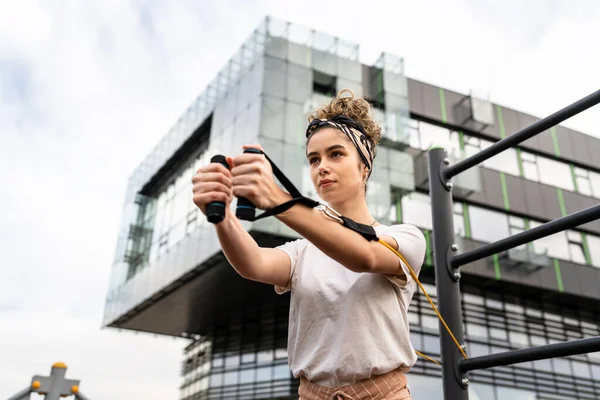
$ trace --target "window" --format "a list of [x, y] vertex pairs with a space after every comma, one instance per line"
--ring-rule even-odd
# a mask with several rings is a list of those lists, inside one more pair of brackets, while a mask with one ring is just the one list
[[585, 254], [582, 242], [582, 236], [580, 232], [572, 231], [566, 231], [566, 234], [568, 241], [570, 256], [570, 260], [577, 263], [582, 264], [586, 264]]
[[600, 268], [600, 237], [588, 235], [586, 237], [592, 265]]
[[419, 137], [420, 135], [419, 148], [422, 150], [428, 150], [431, 146], [436, 145], [443, 146], [447, 151], [449, 155], [459, 150], [460, 145], [457, 132], [452, 132], [448, 129], [420, 121], [419, 124]]
[[402, 197], [402, 214], [403, 222], [415, 225], [421, 228], [432, 230], [432, 220], [430, 202], [430, 196], [416, 192], [413, 192]]
[[313, 91], [316, 93], [323, 94], [329, 96], [336, 96], [337, 77], [318, 71], [314, 70], [313, 73]]
[[595, 172], [590, 171], [589, 174], [590, 181], [592, 194], [595, 197], [600, 198], [600, 174]]
[[469, 206], [469, 213], [471, 224], [471, 234], [473, 239], [490, 243], [505, 238], [509, 236], [509, 228], [506, 214], [485, 209], [473, 206]]
[[535, 181], [539, 181], [540, 175], [538, 170], [537, 159], [536, 155], [524, 152], [521, 152], [521, 159], [523, 168], [524, 178]]
[[581, 168], [573, 167], [573, 177], [575, 181], [578, 192], [584, 195], [588, 196], [592, 196], [592, 187], [590, 179], [590, 175], [589, 171]]
[[[566, 260], [570, 260], [569, 246], [566, 233], [563, 231], [535, 241], [533, 243], [534, 251], [539, 254], [546, 252], [548, 256]], [[543, 224], [534, 221], [530, 221], [531, 228], [534, 228]]]
[[[508, 216], [509, 228], [509, 232], [510, 236], [512, 236], [525, 231], [525, 222], [523, 218], [512, 216]], [[523, 250], [526, 248], [527, 244], [524, 244], [515, 248]]]
[[569, 165], [543, 157], [538, 157], [537, 160], [540, 182], [549, 185], [572, 191], [574, 190], [574, 187], [571, 173]]
[[[503, 172], [519, 177], [520, 173], [517, 158], [517, 153], [514, 148], [510, 148], [481, 163], [484, 167]], [[495, 143], [481, 139], [478, 139], [480, 143], [477, 150], [475, 152], [488, 148]], [[477, 138], [469, 138], [473, 140]]]

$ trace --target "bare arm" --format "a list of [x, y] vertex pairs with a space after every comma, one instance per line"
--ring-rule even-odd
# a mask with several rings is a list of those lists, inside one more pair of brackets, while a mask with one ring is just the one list
[[[337, 222], [325, 216], [323, 212], [300, 205], [296, 205], [285, 212], [277, 215], [277, 218], [308, 240], [330, 257], [354, 272], [372, 272], [404, 276], [398, 257], [392, 252], [379, 243], [368, 241], [360, 235]], [[381, 240], [398, 250], [398, 244], [391, 236], [379, 235]]]
[[229, 207], [232, 199], [231, 180], [231, 172], [218, 163], [212, 163], [199, 169], [193, 178], [193, 202], [205, 213], [206, 205], [214, 201], [224, 201], [227, 211], [224, 220], [216, 225], [216, 230], [223, 252], [236, 271], [243, 277], [247, 279], [280, 286], [286, 286], [289, 280], [291, 268], [291, 262], [287, 254], [281, 250], [268, 248], [261, 248], [235, 217]]
[[230, 263], [238, 273], [241, 276], [247, 279], [278, 286], [286, 286], [289, 280], [291, 267], [291, 261], [286, 253], [277, 249], [260, 247], [252, 237], [243, 227], [237, 218], [231, 216], [226, 218], [220, 223], [216, 225], [216, 230], [223, 252]]

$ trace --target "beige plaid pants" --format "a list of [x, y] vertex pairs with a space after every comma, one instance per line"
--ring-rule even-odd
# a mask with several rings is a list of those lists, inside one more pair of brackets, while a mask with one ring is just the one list
[[332, 388], [327, 387], [315, 384], [301, 377], [298, 393], [299, 395], [299, 400], [397, 400], [411, 400], [411, 396], [407, 386], [407, 379], [405, 374], [397, 369], [373, 378], [360, 381], [353, 384]]

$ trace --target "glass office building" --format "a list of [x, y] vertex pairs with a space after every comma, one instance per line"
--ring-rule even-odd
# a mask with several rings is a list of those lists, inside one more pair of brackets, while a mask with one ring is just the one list
[[[424, 231], [429, 247], [421, 277], [435, 301], [434, 271], [430, 243], [432, 225], [427, 176], [426, 151], [432, 144], [445, 146], [452, 161], [459, 160], [535, 122], [538, 118], [468, 94], [462, 94], [405, 77], [402, 57], [384, 53], [372, 65], [361, 64], [357, 44], [269, 17], [251, 35], [130, 178], [103, 320], [107, 326], [190, 338], [182, 366], [181, 399], [296, 399], [298, 381], [290, 375], [286, 357], [289, 295], [278, 296], [270, 286], [244, 280], [236, 274], [221, 253], [214, 229], [192, 203], [191, 180], [194, 172], [215, 154], [239, 154], [244, 143], [261, 143], [266, 152], [305, 195], [316, 198], [303, 152], [308, 113], [346, 87], [367, 98], [375, 105], [374, 115], [384, 131], [367, 194], [371, 211], [381, 223], [412, 223]], [[474, 356], [599, 335], [600, 277], [600, 220], [462, 267], [461, 289], [468, 354]], [[461, 251], [467, 251], [596, 204], [600, 196], [600, 140], [560, 125], [499, 155], [454, 179], [454, 224]], [[470, 376], [471, 399], [600, 399], [600, 353], [473, 372]], [[410, 308], [411, 338], [416, 349], [439, 359], [439, 323], [422, 294], [416, 294]], [[420, 359], [408, 377], [414, 398], [442, 398], [441, 369], [434, 364]], [[275, 246], [298, 236], [295, 232], [271, 218], [243, 225], [262, 246]]]

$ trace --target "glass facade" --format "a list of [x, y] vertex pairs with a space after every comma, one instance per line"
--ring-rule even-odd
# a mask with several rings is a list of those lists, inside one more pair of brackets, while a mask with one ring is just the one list
[[[542, 222], [505, 213], [465, 203], [458, 202], [454, 203], [454, 229], [457, 236], [476, 240], [481, 242], [490, 243], [503, 239], [526, 230], [540, 226]], [[546, 254], [550, 257], [600, 268], [600, 237], [589, 234], [584, 234], [575, 230], [567, 230], [532, 242], [531, 247], [534, 253], [541, 254]], [[400, 221], [418, 226], [423, 229], [432, 230], [433, 226], [430, 213], [431, 204], [429, 194], [413, 192], [406, 194], [399, 193], [397, 201], [393, 201], [388, 212], [390, 216], [401, 215]]]
[[[189, 346], [186, 350], [182, 373], [181, 399], [212, 399], [296, 398], [298, 381], [290, 375], [286, 348], [288, 316], [286, 297], [281, 297], [273, 304], [260, 304], [241, 311], [243, 315], [214, 328], [213, 332]], [[466, 286], [462, 290], [462, 308], [468, 354], [474, 357], [510, 350], [600, 335], [600, 319], [596, 313], [580, 311], [575, 308], [555, 305], [548, 301]], [[513, 366], [471, 372], [470, 398], [486, 400], [543, 399], [597, 399], [600, 394], [600, 353], [524, 363]], [[440, 359], [439, 323], [425, 296], [419, 292], [415, 296], [409, 310], [412, 343], [416, 349], [435, 359]], [[413, 398], [442, 398], [441, 368], [421, 357], [408, 376]], [[435, 285], [423, 283], [429, 295], [437, 303]]]
[[[192, 202], [191, 179], [195, 171], [215, 154], [238, 154], [243, 144], [258, 143], [304, 195], [316, 199], [305, 156], [305, 132], [309, 113], [345, 87], [371, 99], [376, 106], [372, 115], [383, 127], [383, 138], [366, 194], [370, 210], [381, 223], [406, 222], [424, 229], [427, 239], [432, 228], [430, 196], [415, 189], [414, 155], [439, 144], [458, 157], [468, 156], [491, 146], [493, 142], [410, 116], [403, 59], [385, 53], [372, 65], [361, 65], [356, 44], [289, 23], [269, 18], [255, 31], [130, 179], [103, 322], [110, 324], [221, 250], [213, 228]], [[181, 399], [273, 399], [296, 398], [298, 381], [291, 376], [287, 362], [288, 297], [279, 295], [272, 303], [249, 305], [192, 342], [186, 350], [182, 371]], [[597, 315], [534, 298], [465, 286], [463, 290], [463, 310], [468, 353], [474, 356], [600, 334]], [[473, 372], [469, 390], [471, 399], [600, 399], [600, 353]], [[482, 163], [481, 167], [600, 199], [600, 173], [518, 149], [510, 149]], [[454, 202], [455, 235], [487, 244], [538, 226], [543, 222], [461, 201]], [[572, 229], [523, 246], [519, 249], [600, 269], [600, 236]], [[439, 324], [423, 295], [418, 293], [410, 307], [411, 339], [416, 349], [439, 359]], [[408, 378], [413, 398], [442, 398], [441, 372], [438, 366], [420, 359]], [[269, 218], [252, 223], [243, 222], [245, 228], [290, 238], [298, 235], [275, 219]], [[164, 167], [182, 147], [188, 149], [187, 156], [165, 173]], [[199, 141], [188, 141], [201, 125], [208, 131]], [[430, 253], [423, 271], [425, 279], [432, 280]], [[426, 285], [435, 302], [435, 286]]]

